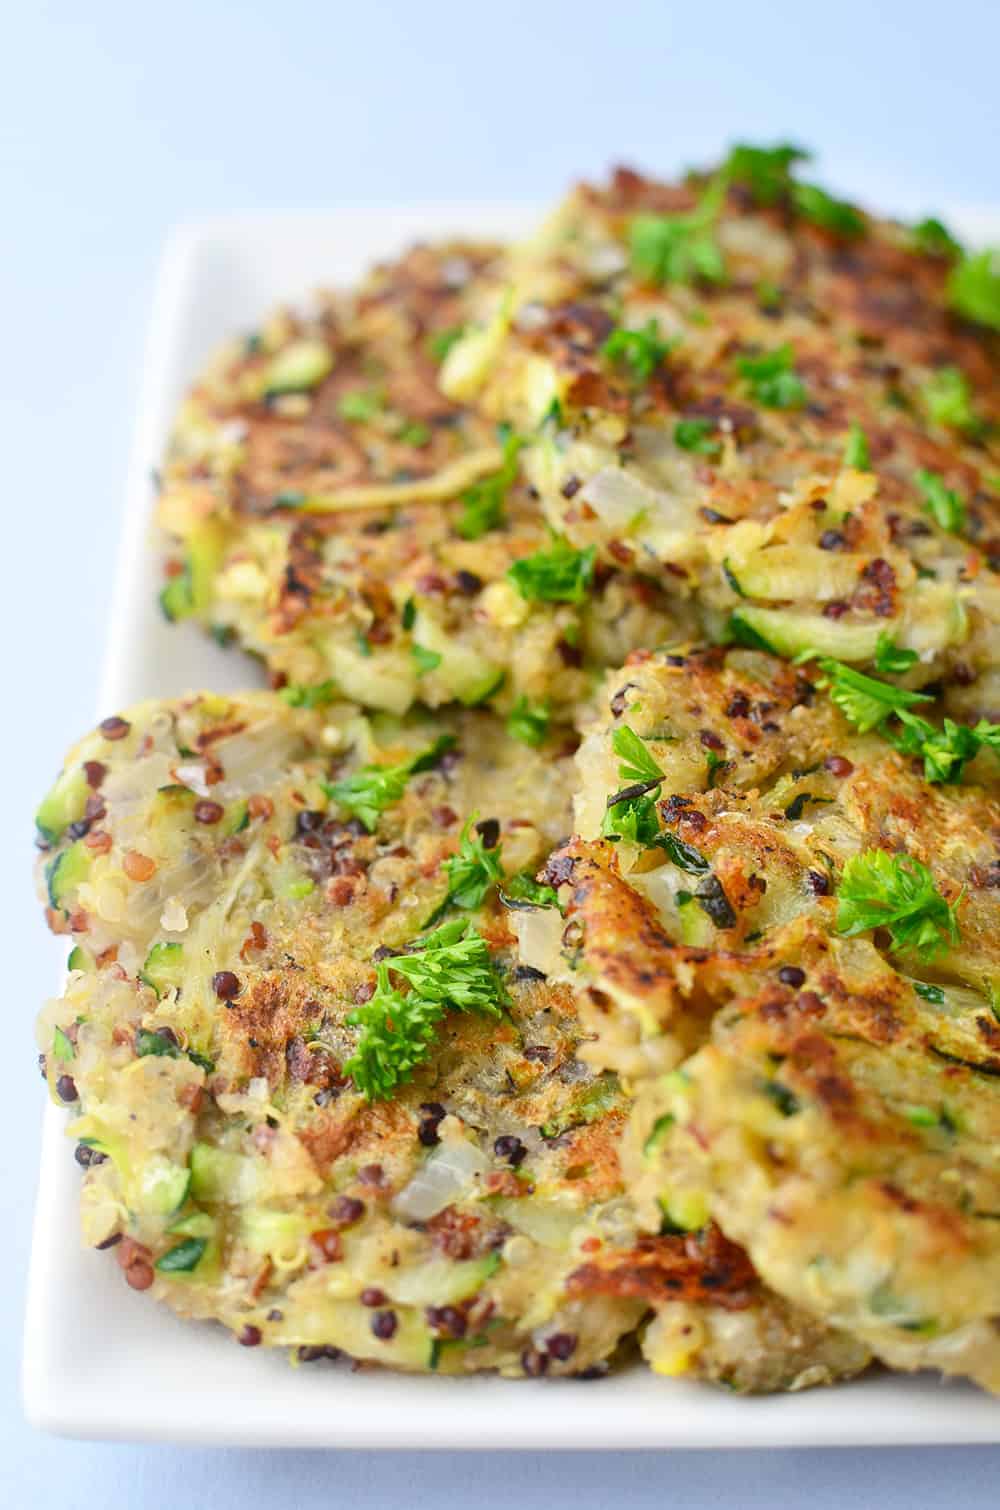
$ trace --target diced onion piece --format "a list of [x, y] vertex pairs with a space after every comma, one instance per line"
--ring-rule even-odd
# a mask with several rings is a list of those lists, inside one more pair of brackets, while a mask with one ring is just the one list
[[488, 1161], [476, 1146], [464, 1140], [443, 1143], [431, 1154], [414, 1177], [392, 1202], [393, 1215], [412, 1221], [426, 1221], [454, 1202], [458, 1196], [476, 1188], [481, 1177], [488, 1167]]

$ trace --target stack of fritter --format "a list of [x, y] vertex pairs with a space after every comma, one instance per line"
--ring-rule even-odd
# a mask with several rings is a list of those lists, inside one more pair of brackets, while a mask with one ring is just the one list
[[170, 541], [161, 604], [265, 660], [272, 691], [148, 703], [113, 715], [75, 749], [38, 815], [50, 925], [73, 938], [67, 993], [42, 1012], [39, 1041], [53, 1097], [73, 1108], [87, 1242], [113, 1248], [129, 1284], [257, 1343], [420, 1370], [595, 1375], [635, 1337], [653, 1368], [749, 1391], [795, 1389], [856, 1374], [872, 1362], [962, 1374], [1000, 1392], [1000, 686], [995, 649], [1000, 608], [1000, 270], [989, 253], [964, 253], [942, 225], [878, 222], [802, 178], [797, 149], [736, 147], [719, 170], [666, 186], [620, 170], [605, 188], [580, 187], [525, 247], [422, 246], [306, 316], [281, 314], [219, 357], [184, 405], [164, 467], [158, 518]]

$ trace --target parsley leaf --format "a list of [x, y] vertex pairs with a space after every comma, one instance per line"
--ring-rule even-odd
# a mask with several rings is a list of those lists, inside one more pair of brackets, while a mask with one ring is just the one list
[[503, 879], [502, 852], [494, 831], [498, 826], [487, 823], [479, 824], [475, 838], [470, 835], [475, 816], [468, 819], [462, 830], [458, 852], [444, 861], [449, 883], [447, 895], [433, 916], [437, 918], [451, 905], [470, 911], [479, 907], [492, 887]]
[[432, 433], [428, 425], [420, 421], [407, 421], [400, 430], [397, 437], [400, 442], [417, 448], [427, 445], [431, 438]]
[[520, 872], [505, 880], [499, 892], [500, 900], [504, 906], [516, 909], [529, 908], [549, 908], [559, 905], [556, 890], [549, 885], [538, 883], [529, 872]]
[[725, 184], [720, 180], [708, 188], [697, 208], [686, 214], [669, 215], [639, 214], [632, 219], [628, 233], [632, 272], [638, 277], [650, 284], [689, 283], [696, 281], [718, 284], [725, 282], [726, 272], [723, 256], [712, 227], [725, 194]]
[[973, 408], [971, 390], [967, 378], [961, 370], [953, 366], [946, 366], [935, 371], [922, 387], [921, 395], [929, 416], [933, 422], [973, 436], [981, 433], [982, 425]]
[[557, 535], [550, 550], [542, 551], [514, 562], [507, 572], [508, 577], [526, 600], [579, 603], [584, 600], [593, 575], [596, 553], [595, 545], [578, 552], [562, 537]]
[[755, 204], [766, 207], [774, 206], [787, 194], [790, 186], [790, 170], [793, 164], [810, 160], [811, 154], [806, 150], [791, 143], [780, 143], [770, 149], [738, 142], [732, 148], [722, 170], [723, 175], [730, 181], [748, 190]]
[[911, 234], [914, 246], [920, 252], [929, 256], [953, 258], [962, 255], [962, 247], [942, 222], [934, 217], [928, 217], [911, 227]]
[[472, 485], [462, 496], [463, 511], [456, 524], [457, 531], [464, 539], [473, 540], [498, 527], [504, 522], [504, 507], [508, 491], [516, 481], [518, 468], [518, 455], [525, 442], [519, 435], [510, 433], [504, 442], [502, 466], [498, 472]]
[[956, 492], [948, 488], [940, 476], [925, 469], [920, 469], [916, 474], [916, 481], [922, 492], [925, 511], [930, 514], [941, 528], [951, 533], [962, 533], [966, 523], [965, 505]]
[[932, 699], [926, 694], [907, 690], [869, 676], [834, 659], [821, 657], [817, 663], [825, 678], [831, 700], [862, 734], [874, 729], [893, 713]]
[[374, 418], [384, 407], [385, 397], [381, 389], [355, 389], [342, 394], [337, 404], [337, 411], [340, 417], [350, 422], [366, 422]]
[[507, 731], [511, 736], [532, 747], [537, 747], [543, 743], [548, 731], [550, 720], [550, 708], [548, 701], [533, 706], [523, 694], [516, 702], [507, 719]]
[[699, 454], [711, 456], [716, 455], [721, 449], [721, 442], [714, 437], [715, 422], [709, 418], [697, 417], [679, 420], [675, 425], [673, 433], [674, 442], [682, 449]]
[[439, 737], [433, 745], [410, 760], [396, 765], [366, 765], [345, 779], [331, 783], [322, 783], [326, 794], [362, 822], [369, 832], [373, 832], [384, 809], [401, 799], [410, 775], [431, 769], [441, 756], [455, 745], [454, 737], [446, 734]]
[[995, 749], [1000, 748], [1000, 726], [983, 720], [974, 727], [955, 723], [946, 717], [940, 729], [916, 715], [903, 711], [898, 714], [901, 726], [898, 731], [882, 730], [884, 734], [901, 753], [924, 759], [924, 777], [932, 783], [953, 784], [960, 780], [966, 764], [976, 756], [984, 744]]
[[636, 793], [635, 787], [627, 790], [609, 797], [601, 832], [604, 837], [620, 839], [647, 847], [651, 846], [659, 836], [659, 825], [654, 797]]
[[844, 465], [862, 471], [871, 471], [871, 458], [868, 438], [863, 428], [856, 422], [851, 425], [845, 445], [843, 456]]
[[948, 285], [948, 295], [952, 308], [970, 321], [1000, 330], [1000, 249], [988, 249], [977, 254], [964, 257], [951, 272]]
[[672, 342], [660, 340], [658, 322], [651, 318], [642, 329], [615, 328], [601, 346], [601, 355], [610, 362], [626, 367], [635, 381], [641, 384], [648, 382], [655, 370], [670, 351]]
[[864, 229], [864, 219], [857, 209], [846, 201], [838, 200], [816, 185], [796, 182], [792, 187], [792, 197], [795, 208], [803, 218], [840, 236], [852, 236], [860, 234]]
[[791, 345], [786, 343], [770, 352], [736, 359], [738, 370], [745, 379], [754, 399], [765, 407], [785, 409], [802, 407], [806, 400], [807, 394], [804, 382], [793, 370], [793, 355]]
[[619, 773], [622, 780], [631, 783], [639, 783], [648, 781], [661, 782], [664, 778], [664, 773], [653, 758], [642, 739], [626, 724], [616, 728], [612, 736], [612, 749], [621, 759]]
[[918, 652], [897, 646], [892, 636], [885, 630], [879, 634], [876, 646], [875, 661], [876, 670], [882, 675], [898, 675], [906, 672], [919, 660]]
[[[462, 921], [447, 924], [418, 940], [406, 952], [378, 963], [376, 993], [348, 1016], [347, 1022], [362, 1029], [354, 1054], [343, 1066], [358, 1090], [370, 1100], [387, 1097], [395, 1086], [406, 1081], [431, 1051], [439, 1021], [447, 1008], [473, 1011], [496, 1019], [507, 999], [484, 939]], [[411, 987], [405, 995], [392, 984], [391, 974], [401, 976]]]
[[427, 351], [431, 358], [439, 364], [443, 362], [451, 350], [463, 336], [465, 332], [465, 327], [461, 325], [446, 328], [430, 336], [427, 341]]
[[928, 868], [909, 854], [895, 855], [881, 849], [869, 849], [851, 857], [846, 863], [838, 890], [837, 930], [845, 936], [853, 936], [882, 926], [889, 930], [892, 949], [914, 949], [923, 959], [930, 959], [946, 946], [958, 944], [959, 933], [955, 909], [940, 893]]

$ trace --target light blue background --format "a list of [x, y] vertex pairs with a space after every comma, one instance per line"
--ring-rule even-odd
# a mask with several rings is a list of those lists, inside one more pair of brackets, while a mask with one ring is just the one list
[[57, 765], [63, 746], [90, 723], [146, 311], [161, 239], [173, 220], [231, 209], [316, 207], [337, 202], [554, 197], [569, 179], [623, 159], [666, 170], [711, 156], [734, 133], [758, 140], [788, 134], [817, 148], [828, 182], [902, 211], [958, 202], [1000, 204], [1000, 7], [989, 1], [838, 3], [550, 3], [496, 5], [315, 0], [175, 0], [169, 4], [36, 1], [7, 12], [0, 49], [0, 475], [9, 548], [0, 591], [9, 730], [3, 742], [10, 831], [2, 880], [10, 1070], [0, 1156], [9, 1211], [0, 1245], [2, 1396], [0, 1420], [0, 1502], [10, 1506], [254, 1509], [266, 1505], [451, 1506], [507, 1502], [522, 1510], [565, 1505], [784, 1506], [996, 1506], [1000, 1451], [435, 1458], [273, 1454], [98, 1446], [44, 1440], [21, 1424], [16, 1375], [41, 1094], [32, 1072], [31, 1018], [52, 980], [54, 956], [27, 886], [27, 814]]

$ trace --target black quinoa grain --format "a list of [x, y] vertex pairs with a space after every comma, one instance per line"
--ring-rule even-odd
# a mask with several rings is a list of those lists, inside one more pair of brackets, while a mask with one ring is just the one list
[[231, 1001], [240, 994], [241, 986], [239, 979], [232, 971], [224, 970], [215, 973], [212, 978], [212, 986], [216, 996], [220, 999], [226, 1001]]
[[338, 1226], [344, 1227], [352, 1225], [361, 1220], [365, 1213], [365, 1207], [364, 1202], [357, 1198], [345, 1195], [341, 1195], [335, 1199], [327, 1209], [330, 1219]]
[[87, 1168], [99, 1165], [107, 1161], [108, 1155], [84, 1143], [78, 1143], [74, 1153], [75, 1160], [81, 1168]]
[[193, 813], [196, 822], [207, 825], [212, 825], [218, 823], [224, 815], [224, 808], [222, 804], [210, 799], [201, 799], [194, 804]]
[[516, 1169], [526, 1158], [528, 1150], [518, 1136], [511, 1134], [498, 1136], [494, 1141], [493, 1150], [495, 1155], [504, 1160]]
[[549, 1356], [561, 1362], [569, 1359], [577, 1348], [577, 1336], [569, 1333], [557, 1333], [547, 1339], [546, 1347]]
[[821, 896], [829, 895], [830, 883], [828, 877], [820, 872], [811, 870], [806, 873], [806, 882], [809, 889], [814, 895]]
[[384, 1173], [382, 1165], [377, 1163], [372, 1163], [360, 1167], [357, 1172], [359, 1182], [364, 1186], [380, 1188], [384, 1185]]
[[242, 1346], [249, 1347], [258, 1346], [262, 1340], [262, 1332], [257, 1326], [250, 1324], [245, 1324], [238, 1335], [238, 1341]]
[[363, 1289], [360, 1294], [360, 1300], [363, 1306], [372, 1308], [381, 1306], [387, 1298], [384, 1291], [377, 1287], [371, 1286]]
[[98, 726], [98, 730], [104, 738], [110, 741], [120, 740], [127, 736], [131, 728], [131, 724], [119, 716], [112, 716], [103, 720]]
[[482, 579], [473, 572], [460, 568], [455, 574], [456, 585], [461, 593], [466, 596], [472, 596], [478, 593], [483, 585]]
[[781, 968], [778, 973], [778, 979], [784, 984], [796, 989], [804, 984], [806, 977], [805, 972], [799, 967], [788, 965]]
[[521, 1365], [525, 1374], [530, 1377], [540, 1377], [546, 1373], [549, 1365], [549, 1355], [534, 1348], [526, 1348], [521, 1355]]
[[57, 1079], [55, 1088], [58, 1095], [63, 1102], [70, 1103], [77, 1101], [78, 1095], [76, 1084], [72, 1077], [67, 1074], [63, 1074]]
[[391, 1310], [381, 1310], [375, 1312], [371, 1319], [371, 1331], [378, 1340], [389, 1341], [395, 1334], [398, 1327], [398, 1320], [395, 1312]]

